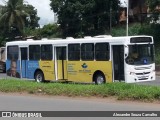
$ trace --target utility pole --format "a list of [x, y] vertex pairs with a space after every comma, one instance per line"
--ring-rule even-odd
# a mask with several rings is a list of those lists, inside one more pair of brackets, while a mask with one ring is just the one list
[[128, 27], [129, 19], [128, 21], [129, 17], [129, 14], [128, 16], [129, 12], [129, 0], [127, 0], [127, 14], [126, 27], [126, 36], [128, 36]]
[[112, 2], [111, 0], [110, 7], [110, 33], [111, 35], [112, 27]]

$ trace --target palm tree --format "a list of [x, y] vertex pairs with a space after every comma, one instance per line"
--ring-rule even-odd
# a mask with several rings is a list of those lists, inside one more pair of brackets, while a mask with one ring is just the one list
[[9, 1], [5, 3], [7, 4], [3, 7], [1, 16], [0, 17], [0, 22], [3, 26], [4, 28], [8, 30], [12, 33], [14, 31], [18, 32], [17, 31], [22, 35], [23, 35], [24, 31], [24, 26], [25, 26], [24, 22], [27, 16], [27, 14], [24, 10], [23, 3], [25, 1], [21, 0], [7, 0]]

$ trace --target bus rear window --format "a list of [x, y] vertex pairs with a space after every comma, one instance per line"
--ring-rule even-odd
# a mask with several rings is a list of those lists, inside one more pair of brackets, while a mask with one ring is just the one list
[[7, 59], [10, 60], [18, 60], [18, 59], [19, 53], [18, 55], [19, 51], [18, 46], [8, 46], [7, 49]]

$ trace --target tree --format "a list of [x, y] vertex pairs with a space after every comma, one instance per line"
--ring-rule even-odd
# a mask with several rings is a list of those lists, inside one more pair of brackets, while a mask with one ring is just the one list
[[155, 21], [159, 20], [160, 11], [159, 7], [160, 3], [160, 0], [148, 0], [146, 1], [149, 7], [150, 12], [149, 10], [150, 14], [151, 12], [150, 19], [151, 20], [154, 22], [157, 22]]
[[55, 37], [53, 38], [61, 37], [61, 32], [58, 25], [56, 24], [47, 24], [49, 25], [44, 25], [42, 29], [41, 30], [41, 36], [44, 37], [48, 37], [46, 38], [51, 37]]
[[[27, 34], [29, 30], [32, 30], [38, 28], [39, 26], [38, 22], [40, 18], [37, 15], [37, 11], [32, 5], [26, 4], [25, 3], [23, 0], [9, 0], [6, 4], [5, 6], [1, 6], [0, 17], [0, 35], [4, 37], [2, 38], [10, 38], [7, 40], [14, 40], [15, 36], [26, 36], [26, 32]], [[26, 31], [27, 29], [27, 33]]]
[[28, 15], [27, 18], [23, 18], [25, 19], [25, 27], [27, 27], [28, 29], [28, 27], [32, 29], [34, 29], [38, 27], [39, 27], [39, 23], [38, 22], [40, 19], [41, 18], [37, 16], [37, 9], [35, 9], [32, 5], [26, 4], [23, 5], [25, 11]]
[[[109, 28], [110, 24], [110, 19], [112, 19], [112, 22], [116, 24], [118, 21], [118, 12], [117, 12], [119, 8], [119, 0], [50, 0], [51, 2], [50, 7], [51, 5], [51, 9], [58, 15], [58, 23], [59, 23], [62, 30], [62, 33], [64, 37], [70, 36], [77, 37], [81, 37], [85, 35], [91, 35], [103, 34], [111, 28]], [[110, 11], [112, 7], [112, 18], [110, 16]]]
[[0, 20], [2, 27], [6, 30], [4, 31], [9, 31], [11, 33], [15, 35], [19, 35], [17, 34], [23, 35], [24, 31], [23, 32], [25, 24], [24, 23], [24, 17], [27, 16], [27, 12], [26, 14], [23, 8], [23, 0], [9, 0], [7, 3], [7, 5], [3, 7], [2, 12], [2, 16], [1, 14]]

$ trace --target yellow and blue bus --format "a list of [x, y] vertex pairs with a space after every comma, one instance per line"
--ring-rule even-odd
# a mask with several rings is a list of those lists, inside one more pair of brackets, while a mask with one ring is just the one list
[[87, 83], [92, 83], [99, 84], [118, 81], [122, 81], [128, 83], [140, 82], [145, 81], [151, 81], [155, 80], [154, 42], [152, 36], [136, 36], [114, 37], [101, 35], [99, 36], [91, 37], [87, 37], [75, 39], [70, 37], [65, 39], [60, 39], [56, 40], [52, 39], [32, 40], [7, 42], [6, 45], [6, 67], [7, 75], [9, 76], [34, 80], [38, 82], [53, 81], [67, 81]]

